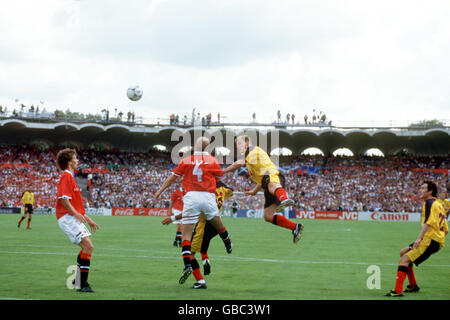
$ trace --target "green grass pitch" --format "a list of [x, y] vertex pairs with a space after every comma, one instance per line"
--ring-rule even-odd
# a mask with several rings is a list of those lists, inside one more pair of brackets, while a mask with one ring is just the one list
[[[94, 245], [89, 281], [97, 293], [80, 293], [67, 288], [66, 283], [70, 275], [66, 271], [70, 265], [75, 265], [79, 247], [72, 244], [59, 228], [55, 216], [34, 215], [30, 230], [26, 230], [26, 221], [17, 229], [19, 215], [1, 214], [0, 219], [0, 300], [18, 299], [83, 300], [212, 300], [384, 300], [383, 294], [393, 288], [395, 279], [400, 249], [415, 240], [420, 230], [420, 224], [411, 222], [384, 222], [309, 220], [302, 221], [305, 227], [303, 236], [299, 243], [293, 245], [291, 232], [258, 219], [224, 217], [224, 222], [233, 240], [233, 253], [228, 255], [219, 236], [213, 239], [209, 253], [212, 265], [212, 273], [206, 277], [208, 290], [193, 290], [188, 287], [195, 282], [193, 275], [182, 286], [177, 283], [182, 270], [181, 249], [172, 246], [176, 229], [174, 225], [162, 226], [160, 217], [92, 217], [101, 227], [92, 237]], [[450, 250], [446, 246], [415, 270], [416, 278], [421, 289], [420, 293], [406, 294], [402, 299], [450, 299]], [[367, 273], [368, 267], [374, 265], [379, 267], [381, 288], [368, 289], [367, 279], [374, 273]]]

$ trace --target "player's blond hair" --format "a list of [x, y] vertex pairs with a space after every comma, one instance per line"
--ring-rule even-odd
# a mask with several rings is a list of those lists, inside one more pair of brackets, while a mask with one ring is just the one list
[[206, 137], [201, 137], [197, 139], [194, 146], [194, 151], [205, 151], [205, 150], [208, 146], [210, 143], [210, 139]]
[[252, 143], [250, 137], [247, 135], [241, 135], [236, 137], [236, 141], [239, 140], [244, 140], [245, 143], [249, 143], [250, 146]]

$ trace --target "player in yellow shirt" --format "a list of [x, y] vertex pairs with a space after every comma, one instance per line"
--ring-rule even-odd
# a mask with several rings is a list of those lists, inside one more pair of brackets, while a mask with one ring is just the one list
[[443, 207], [446, 213], [447, 219], [449, 215], [450, 205], [450, 201], [448, 198], [448, 193], [446, 192], [442, 192], [441, 191], [440, 196], [437, 200]]
[[296, 223], [286, 218], [281, 214], [277, 214], [286, 208], [293, 205], [294, 201], [288, 198], [287, 192], [284, 188], [285, 178], [279, 171], [266, 152], [258, 146], [253, 146], [251, 141], [248, 136], [243, 135], [236, 138], [236, 144], [238, 152], [245, 155], [245, 159], [238, 160], [222, 171], [225, 173], [234, 171], [243, 166], [247, 167], [250, 178], [258, 185], [251, 191], [246, 192], [247, 195], [256, 195], [260, 190], [264, 190], [265, 203], [264, 206], [264, 217], [265, 221], [291, 230], [293, 235], [293, 243], [299, 242], [303, 228], [302, 223]]
[[23, 204], [23, 213], [18, 223], [18, 228], [20, 228], [21, 223], [26, 217], [28, 213], [27, 229], [31, 229], [30, 227], [31, 219], [33, 212], [33, 206], [35, 202], [35, 198], [34, 194], [30, 189], [26, 189], [21, 199], [21, 200]]
[[421, 219], [422, 229], [416, 241], [407, 247], [403, 248], [400, 252], [401, 257], [399, 261], [395, 288], [386, 294], [386, 296], [394, 297], [403, 296], [403, 285], [407, 275], [409, 284], [404, 292], [418, 292], [420, 288], [417, 285], [413, 269], [413, 263], [417, 266], [429, 258], [433, 254], [440, 250], [445, 244], [445, 237], [449, 231], [444, 209], [440, 203], [436, 200], [437, 192], [437, 188], [436, 184], [430, 181], [425, 181], [421, 186], [419, 191], [420, 197], [424, 202], [421, 215]]

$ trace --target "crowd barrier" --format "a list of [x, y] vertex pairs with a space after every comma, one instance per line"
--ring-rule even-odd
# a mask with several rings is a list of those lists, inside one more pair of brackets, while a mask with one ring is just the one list
[[16, 214], [21, 212], [21, 208], [17, 207], [0, 207], [0, 214]]
[[[363, 221], [411, 221], [416, 222], [420, 221], [420, 214], [408, 212], [409, 213], [379, 212], [338, 211], [311, 211], [289, 210], [286, 209], [282, 214], [286, 217], [292, 219], [325, 220], [340, 220]], [[237, 217], [254, 218], [263, 218], [263, 209], [247, 209], [243, 210], [237, 210]], [[227, 209], [225, 216], [229, 216], [231, 209]]]
[[[404, 212], [400, 213], [390, 212], [382, 212], [378, 211], [374, 212], [356, 211], [312, 211], [290, 210], [286, 209], [283, 213], [279, 213], [290, 219], [323, 220], [337, 220], [360, 221], [404, 221], [419, 222], [421, 217], [420, 213]], [[87, 215], [94, 216], [168, 216], [168, 208], [117, 208], [86, 208]], [[263, 209], [238, 209], [236, 213], [238, 218], [263, 218]], [[0, 207], [0, 214], [20, 214], [22, 208], [18, 207]], [[55, 214], [55, 208], [34, 208], [34, 214]], [[233, 215], [233, 211], [230, 207], [222, 210], [222, 216], [229, 217]]]

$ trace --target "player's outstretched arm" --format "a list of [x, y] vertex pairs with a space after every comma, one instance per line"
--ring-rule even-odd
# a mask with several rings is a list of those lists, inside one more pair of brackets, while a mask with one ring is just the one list
[[182, 213], [179, 214], [174, 216], [164, 218], [162, 221], [163, 226], [164, 225], [167, 225], [171, 223], [176, 221], [177, 220], [181, 220], [182, 216]]
[[159, 190], [155, 193], [154, 198], [157, 199], [162, 193], [166, 189], [178, 178], [178, 176], [174, 174], [171, 174], [164, 182]]
[[234, 163], [223, 170], [223, 173], [226, 174], [226, 173], [234, 171], [241, 167], [245, 165], [245, 161], [244, 159], [240, 159], [234, 162]]
[[261, 189], [262, 191], [262, 186], [258, 184], [257, 184], [255, 188], [251, 191], [246, 191], [245, 194], [248, 195], [253, 196], [257, 194]]

